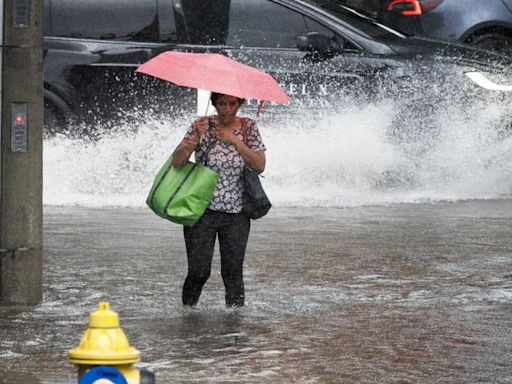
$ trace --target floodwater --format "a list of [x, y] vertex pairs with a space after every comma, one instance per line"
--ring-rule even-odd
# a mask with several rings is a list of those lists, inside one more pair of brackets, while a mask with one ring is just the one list
[[225, 309], [218, 254], [214, 258], [213, 272], [196, 309], [184, 309], [181, 304], [181, 287], [187, 270], [181, 227], [165, 221], [143, 208], [95, 208], [46, 206], [44, 224], [44, 302], [34, 308], [0, 307], [0, 383], [53, 384], [76, 382], [74, 367], [67, 360], [67, 351], [76, 346], [87, 325], [87, 317], [103, 299], [109, 301], [132, 345], [141, 351], [141, 366], [154, 369], [158, 383], [512, 383], [512, 199], [499, 199], [336, 208], [273, 208], [266, 218], [254, 222], [245, 264], [246, 308]]
[[181, 290], [186, 272], [186, 259], [181, 227], [160, 219], [146, 208], [144, 202], [156, 171], [181, 139], [194, 116], [155, 117], [149, 112], [132, 124], [110, 130], [100, 126], [94, 138], [61, 134], [47, 138], [44, 144], [44, 303], [32, 308], [0, 308], [0, 383], [59, 384], [76, 382], [76, 369], [67, 360], [67, 351], [76, 346], [87, 327], [88, 314], [102, 301], [109, 301], [132, 345], [141, 350], [141, 366], [153, 368], [159, 384], [174, 383], [512, 383], [512, 142], [509, 99], [481, 101], [472, 100], [469, 108], [455, 102], [437, 101], [425, 120], [413, 114], [399, 115], [396, 100], [381, 100], [360, 105], [338, 100], [333, 108], [320, 114], [303, 106], [289, 117], [261, 119], [257, 122], [268, 152], [264, 186], [274, 205], [268, 216], [253, 223], [245, 264], [246, 308], [225, 309], [218, 253], [198, 307], [192, 310], [181, 307]]

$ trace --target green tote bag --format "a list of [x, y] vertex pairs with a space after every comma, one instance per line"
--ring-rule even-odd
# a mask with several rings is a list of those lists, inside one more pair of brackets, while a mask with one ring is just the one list
[[216, 186], [218, 178], [218, 174], [211, 169], [201, 164], [194, 163], [189, 161], [177, 169], [171, 165], [171, 159], [169, 159], [156, 175], [153, 185], [146, 201], [147, 205], [158, 215], [175, 223], [191, 226], [197, 222], [202, 216], [207, 208]]

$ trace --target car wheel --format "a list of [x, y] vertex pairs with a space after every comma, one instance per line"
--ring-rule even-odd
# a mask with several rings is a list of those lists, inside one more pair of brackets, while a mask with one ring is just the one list
[[477, 35], [473, 37], [469, 40], [469, 43], [483, 49], [495, 51], [499, 53], [508, 55], [512, 55], [512, 36], [500, 33], [485, 33], [487, 34]]

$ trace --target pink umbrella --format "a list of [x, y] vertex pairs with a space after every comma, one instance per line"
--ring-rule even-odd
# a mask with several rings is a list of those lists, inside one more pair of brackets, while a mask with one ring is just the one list
[[289, 104], [289, 98], [272, 76], [264, 72], [240, 63], [220, 54], [206, 53], [193, 53], [169, 51], [158, 55], [138, 67], [137, 71], [183, 86], [202, 89], [242, 98], [273, 101], [283, 104]]

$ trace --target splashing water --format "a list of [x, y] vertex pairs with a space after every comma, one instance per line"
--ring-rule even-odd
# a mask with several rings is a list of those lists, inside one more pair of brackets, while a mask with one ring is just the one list
[[[275, 206], [351, 206], [408, 202], [509, 197], [512, 192], [512, 138], [507, 129], [507, 109], [495, 104], [474, 106], [470, 111], [451, 106], [430, 115], [430, 125], [436, 129], [419, 129], [421, 121], [406, 132], [397, 131], [394, 124], [397, 114], [392, 102], [359, 106], [349, 106], [340, 111], [318, 115], [309, 110], [286, 120], [268, 119], [260, 121], [260, 130], [267, 148], [267, 168], [262, 181]], [[136, 129], [119, 130], [104, 134], [97, 141], [72, 139], [59, 135], [45, 140], [44, 155], [44, 203], [48, 205], [74, 205], [98, 207], [113, 206], [142, 207], [156, 172], [183, 136], [194, 115], [140, 121]]]

